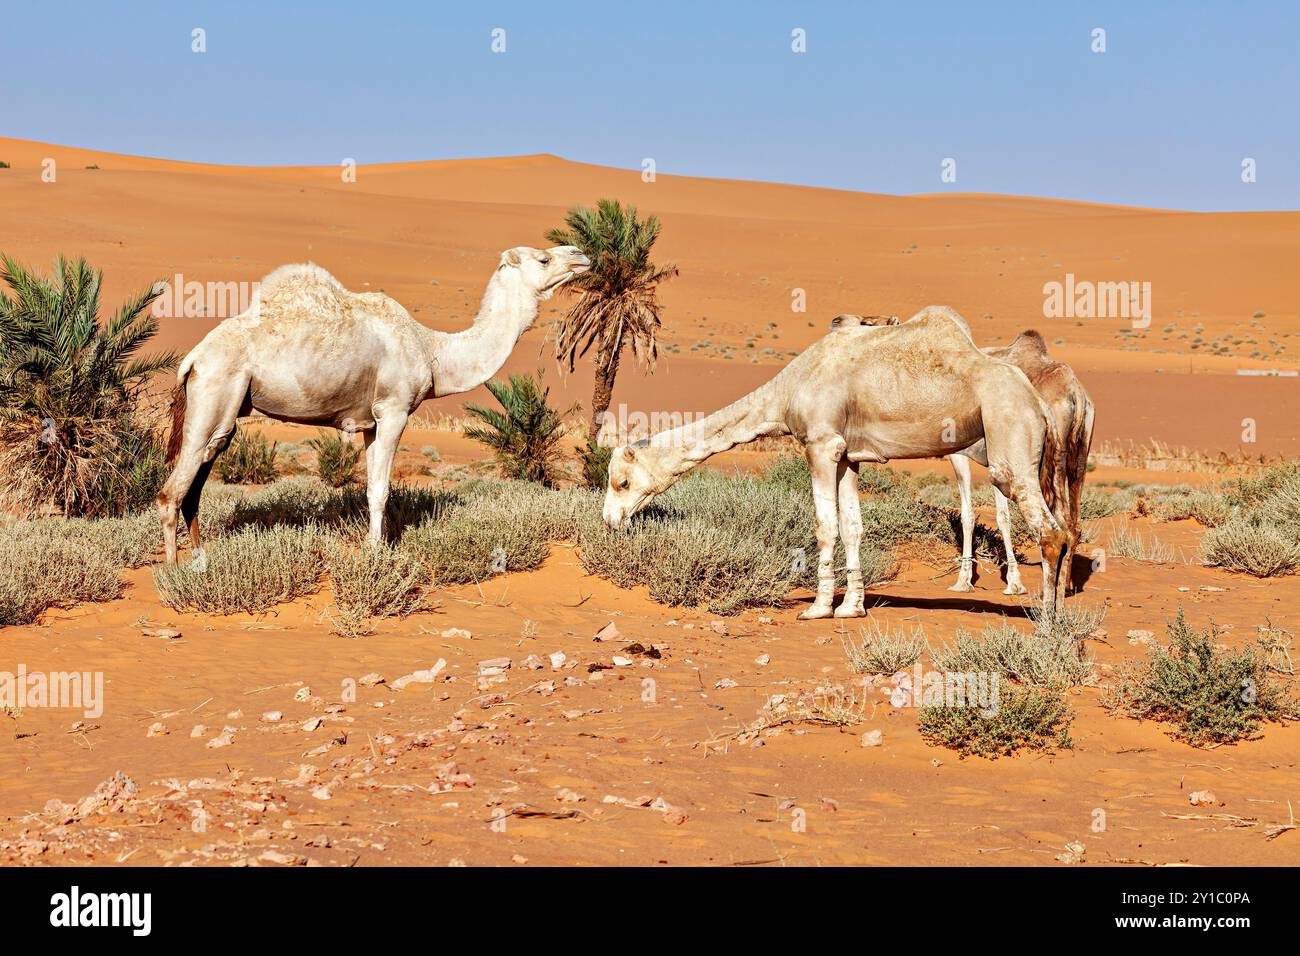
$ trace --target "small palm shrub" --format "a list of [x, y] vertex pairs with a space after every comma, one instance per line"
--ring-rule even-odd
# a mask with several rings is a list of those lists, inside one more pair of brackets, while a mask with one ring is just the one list
[[83, 602], [100, 602], [114, 599], [121, 594], [120, 566], [113, 555], [87, 539], [53, 533], [24, 531], [14, 533], [7, 527], [0, 535], [0, 626], [32, 623], [49, 607], [66, 607]]
[[1114, 712], [1141, 720], [1147, 719], [1173, 724], [1172, 735], [1197, 747], [1233, 742], [1253, 736], [1264, 720], [1279, 721], [1296, 715], [1295, 703], [1268, 667], [1267, 657], [1260, 647], [1250, 646], [1238, 651], [1217, 649], [1218, 634], [1213, 624], [1201, 631], [1190, 627], [1182, 609], [1168, 628], [1169, 646], [1155, 646], [1144, 661], [1127, 661], [1108, 690], [1104, 704]]
[[213, 541], [187, 563], [161, 566], [154, 569], [154, 581], [163, 604], [181, 611], [196, 611], [219, 614], [255, 613], [315, 591], [323, 566], [322, 553], [326, 546], [325, 536], [315, 525], [298, 527], [288, 526], [269, 529], [249, 527]]
[[152, 501], [163, 482], [163, 450], [146, 407], [146, 390], [154, 374], [174, 368], [178, 358], [170, 352], [140, 357], [159, 327], [149, 308], [158, 293], [149, 290], [129, 298], [111, 318], [100, 319], [102, 273], [83, 260], [57, 258], [53, 278], [39, 275], [6, 256], [0, 258], [0, 275], [13, 293], [0, 292], [0, 475], [0, 509], [24, 517], [50, 511], [69, 516], [121, 515]]
[[554, 487], [564, 475], [560, 465], [564, 417], [570, 412], [559, 412], [548, 405], [549, 388], [541, 387], [542, 372], [537, 377], [512, 375], [506, 383], [494, 379], [485, 385], [501, 406], [502, 411], [468, 403], [464, 410], [483, 424], [466, 427], [465, 436], [491, 448], [503, 477], [539, 483], [545, 487]]
[[263, 435], [255, 432], [239, 431], [227, 447], [215, 460], [214, 468], [220, 480], [228, 484], [268, 484], [274, 481], [279, 474], [275, 442], [269, 443]]
[[321, 430], [316, 438], [308, 439], [304, 444], [314, 450], [317, 456], [316, 471], [321, 481], [333, 488], [342, 488], [355, 482], [357, 478], [356, 470], [363, 450], [360, 446], [336, 433]]
[[584, 445], [580, 448], [579, 453], [583, 482], [587, 488], [604, 490], [608, 483], [608, 471], [613, 449], [599, 444], [593, 440], [587, 439]]
[[962, 757], [975, 755], [993, 758], [1013, 754], [1022, 749], [1049, 752], [1074, 746], [1069, 732], [1074, 716], [1061, 692], [1053, 688], [1001, 686], [995, 712], [975, 706], [924, 706], [918, 709], [918, 728], [922, 737], [929, 742], [956, 750]]

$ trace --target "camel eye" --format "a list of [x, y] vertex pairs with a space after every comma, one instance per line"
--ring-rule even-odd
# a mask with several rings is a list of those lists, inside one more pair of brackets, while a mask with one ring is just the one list
[[627, 490], [629, 487], [630, 481], [624, 478], [618, 486], [619, 490]]
[[550, 258], [544, 256], [539, 258], [539, 263], [543, 266], [547, 266], [550, 262]]

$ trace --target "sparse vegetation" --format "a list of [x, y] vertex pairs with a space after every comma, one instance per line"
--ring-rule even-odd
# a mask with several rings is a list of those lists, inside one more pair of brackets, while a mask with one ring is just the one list
[[583, 480], [586, 487], [594, 489], [604, 489], [608, 482], [608, 471], [613, 449], [599, 444], [589, 438], [579, 451]]
[[315, 525], [283, 526], [270, 529], [246, 528], [214, 541], [187, 562], [154, 568], [154, 581], [163, 604], [181, 611], [198, 611], [217, 614], [254, 613], [315, 591], [323, 566], [324, 535]]
[[1105, 703], [1112, 711], [1141, 720], [1148, 719], [1173, 724], [1172, 735], [1197, 747], [1233, 742], [1253, 736], [1262, 722], [1295, 715], [1295, 703], [1270, 671], [1261, 648], [1249, 647], [1236, 651], [1218, 649], [1218, 635], [1213, 624], [1201, 631], [1190, 627], [1181, 608], [1175, 620], [1168, 626], [1169, 646], [1155, 646], [1146, 660], [1127, 662], [1108, 689]]
[[1037, 627], [1031, 633], [1020, 630], [1005, 619], [985, 627], [982, 639], [959, 627], [951, 647], [946, 642], [936, 649], [931, 648], [931, 656], [937, 669], [952, 672], [997, 673], [1009, 679], [1036, 686], [1067, 687], [1088, 683], [1092, 676], [1094, 663], [1084, 650], [1084, 645], [1066, 630]]
[[377, 617], [404, 617], [419, 609], [424, 602], [426, 593], [426, 571], [421, 563], [408, 553], [388, 545], [372, 546], [367, 545], [351, 550], [331, 550], [325, 561], [333, 587], [334, 601], [328, 613], [337, 633], [350, 637], [363, 636], [372, 631], [371, 620]]
[[913, 666], [927, 646], [924, 630], [921, 626], [910, 627], [901, 625], [896, 629], [881, 625], [878, 620], [872, 619], [860, 629], [860, 640], [856, 641], [852, 638], [842, 639], [845, 652], [854, 673], [882, 675], [893, 674]]
[[214, 463], [214, 469], [220, 480], [228, 484], [268, 484], [274, 481], [279, 473], [275, 442], [269, 442], [260, 432], [238, 431], [226, 449], [219, 454]]
[[25, 530], [14, 531], [14, 526], [0, 531], [0, 626], [29, 624], [50, 607], [67, 607], [80, 602], [98, 602], [112, 600], [120, 595], [119, 565], [111, 553], [86, 538]]

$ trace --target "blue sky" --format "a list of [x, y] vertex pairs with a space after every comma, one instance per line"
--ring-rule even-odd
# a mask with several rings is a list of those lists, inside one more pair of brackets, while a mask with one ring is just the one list
[[[1292, 2], [781, 2], [438, 2], [80, 2], [9, 0], [0, 37], [0, 135], [176, 159], [245, 164], [337, 164], [550, 152], [575, 160], [632, 168], [653, 156], [661, 173], [769, 180], [892, 193], [959, 191], [1026, 194], [1200, 210], [1300, 209], [1300, 4]], [[191, 29], [206, 30], [207, 53], [191, 53]], [[940, 163], [956, 158], [957, 182], [940, 182]], [[793, 28], [806, 30], [807, 53], [791, 52]], [[506, 53], [491, 52], [491, 30], [506, 30]], [[1241, 162], [1256, 160], [1257, 182], [1241, 182]], [[1092, 30], [1106, 30], [1106, 53], [1092, 53]]]

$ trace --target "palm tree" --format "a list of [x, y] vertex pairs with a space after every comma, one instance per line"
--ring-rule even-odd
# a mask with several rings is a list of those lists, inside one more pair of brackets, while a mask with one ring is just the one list
[[630, 343], [639, 365], [652, 374], [656, 364], [661, 305], [657, 297], [657, 284], [679, 274], [676, 265], [657, 266], [649, 257], [662, 225], [656, 216], [638, 220], [636, 207], [624, 207], [616, 200], [600, 199], [595, 209], [573, 208], [565, 216], [565, 227], [548, 231], [547, 240], [555, 244], [579, 246], [591, 261], [591, 269], [564, 286], [563, 290], [577, 297], [558, 327], [555, 342], [556, 361], [571, 373], [577, 359], [596, 346], [591, 422], [589, 426], [589, 449], [594, 448], [599, 427], [609, 407], [624, 345]]
[[136, 355], [158, 330], [158, 322], [148, 309], [158, 293], [150, 290], [130, 298], [106, 323], [99, 320], [102, 273], [80, 258], [71, 262], [60, 255], [51, 278], [33, 272], [6, 255], [0, 257], [0, 276], [13, 292], [0, 291], [0, 473], [0, 509], [30, 514], [51, 509], [67, 514], [121, 513], [151, 501], [163, 476], [162, 449], [157, 437], [141, 415], [140, 406], [152, 375], [176, 368], [177, 356], [170, 352], [144, 357]]

